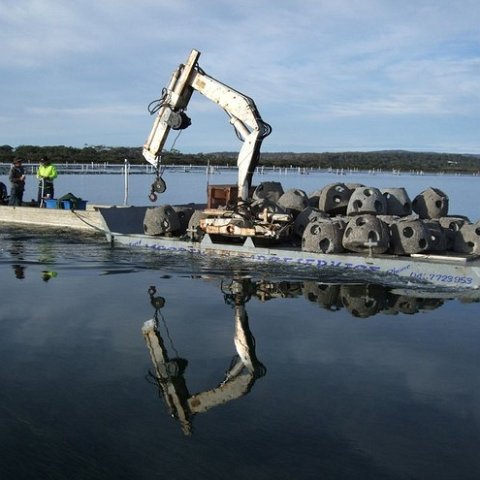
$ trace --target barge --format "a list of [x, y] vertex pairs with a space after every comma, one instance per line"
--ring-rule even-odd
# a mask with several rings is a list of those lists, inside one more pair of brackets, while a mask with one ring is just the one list
[[247, 237], [243, 240], [234, 241], [208, 234], [203, 235], [201, 239], [196, 239], [187, 233], [181, 236], [163, 235], [149, 235], [144, 233], [145, 213], [152, 207], [131, 207], [127, 208], [98, 208], [104, 221], [103, 228], [106, 233], [108, 241], [114, 246], [143, 249], [162, 253], [192, 256], [212, 256], [225, 259], [239, 259], [254, 267], [259, 264], [274, 268], [299, 269], [321, 280], [332, 273], [345, 278], [394, 286], [410, 284], [420, 286], [431, 286], [450, 289], [480, 289], [480, 257], [476, 255], [460, 254], [453, 252], [429, 252], [409, 255], [379, 254], [372, 253], [362, 254], [350, 252], [336, 253], [319, 253], [303, 251], [297, 246], [293, 246], [287, 242], [279, 242], [274, 245], [261, 245], [253, 237]]

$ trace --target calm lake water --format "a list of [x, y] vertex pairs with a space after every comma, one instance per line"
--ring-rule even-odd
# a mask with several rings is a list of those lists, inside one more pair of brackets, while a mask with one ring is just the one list
[[[380, 285], [361, 285], [318, 282], [295, 271], [252, 270], [245, 264], [109, 248], [102, 237], [3, 226], [0, 233], [0, 272], [2, 307], [0, 314], [0, 478], [5, 479], [397, 479], [480, 479], [480, 303], [464, 298], [426, 298], [423, 293], [388, 290]], [[383, 175], [360, 177], [369, 186], [407, 186], [412, 197], [428, 186], [437, 186], [450, 195], [451, 213], [463, 213], [476, 220], [477, 203], [470, 193], [477, 191], [478, 177], [416, 177]], [[122, 203], [123, 177], [98, 175], [58, 178], [57, 194], [70, 192], [97, 203]], [[163, 203], [205, 200], [205, 176], [169, 173]], [[332, 176], [292, 176], [277, 178], [286, 188], [297, 187], [312, 191], [339, 178]], [[142, 175], [130, 178], [129, 204], [144, 204], [152, 178]], [[222, 175], [211, 177], [211, 183], [232, 183], [235, 178]], [[346, 177], [341, 181], [354, 182], [359, 178]]]

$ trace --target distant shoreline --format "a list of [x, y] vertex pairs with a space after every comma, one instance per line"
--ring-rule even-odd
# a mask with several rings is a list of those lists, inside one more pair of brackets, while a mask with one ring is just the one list
[[[480, 154], [437, 153], [433, 152], [418, 152], [399, 150], [381, 150], [383, 151], [360, 152], [356, 151], [344, 152], [301, 153], [285, 152], [261, 152], [259, 166], [287, 168], [365, 170], [399, 171], [404, 172], [414, 171], [480, 174]], [[123, 147], [89, 146], [82, 148], [59, 146], [33, 146], [25, 145], [14, 148], [8, 145], [0, 146], [0, 164], [10, 164], [15, 157], [20, 156], [30, 163], [37, 163], [43, 156], [47, 156], [56, 164], [98, 164], [123, 165], [126, 159], [130, 165], [143, 165], [147, 164], [142, 155], [142, 147]], [[173, 150], [162, 153], [162, 165], [220, 166], [229, 167], [236, 166], [238, 152], [217, 152], [188, 154]]]

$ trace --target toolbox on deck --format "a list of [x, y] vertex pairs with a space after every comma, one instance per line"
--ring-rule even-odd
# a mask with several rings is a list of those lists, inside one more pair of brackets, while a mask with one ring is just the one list
[[[238, 186], [234, 184], [223, 184], [219, 185], [209, 185], [207, 192], [208, 199], [207, 200], [207, 208], [211, 208], [213, 209], [220, 208], [224, 208], [226, 209], [235, 207], [237, 203], [238, 197]], [[251, 187], [249, 193], [250, 197], [255, 189], [255, 187]]]

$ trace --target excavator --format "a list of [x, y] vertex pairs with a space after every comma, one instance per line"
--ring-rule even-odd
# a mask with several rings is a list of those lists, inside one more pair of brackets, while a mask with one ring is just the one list
[[185, 64], [180, 64], [174, 72], [167, 86], [162, 91], [161, 98], [149, 104], [149, 112], [156, 115], [152, 129], [143, 147], [143, 155], [146, 161], [155, 167], [156, 179], [152, 185], [149, 198], [153, 202], [157, 200], [157, 194], [165, 191], [166, 185], [161, 175], [161, 158], [166, 141], [171, 130], [183, 130], [191, 126], [191, 120], [186, 113], [187, 107], [194, 92], [198, 92], [221, 107], [227, 114], [238, 138], [244, 142], [237, 157], [238, 177], [236, 199], [236, 203], [230, 211], [211, 209], [204, 211], [200, 226], [205, 233], [236, 237], [257, 237], [278, 239], [287, 232], [291, 219], [288, 214], [264, 211], [260, 212], [252, 212], [250, 195], [253, 174], [258, 164], [262, 142], [272, 131], [271, 126], [262, 119], [254, 101], [247, 96], [222, 83], [205, 73], [198, 64], [200, 51], [192, 50]]

